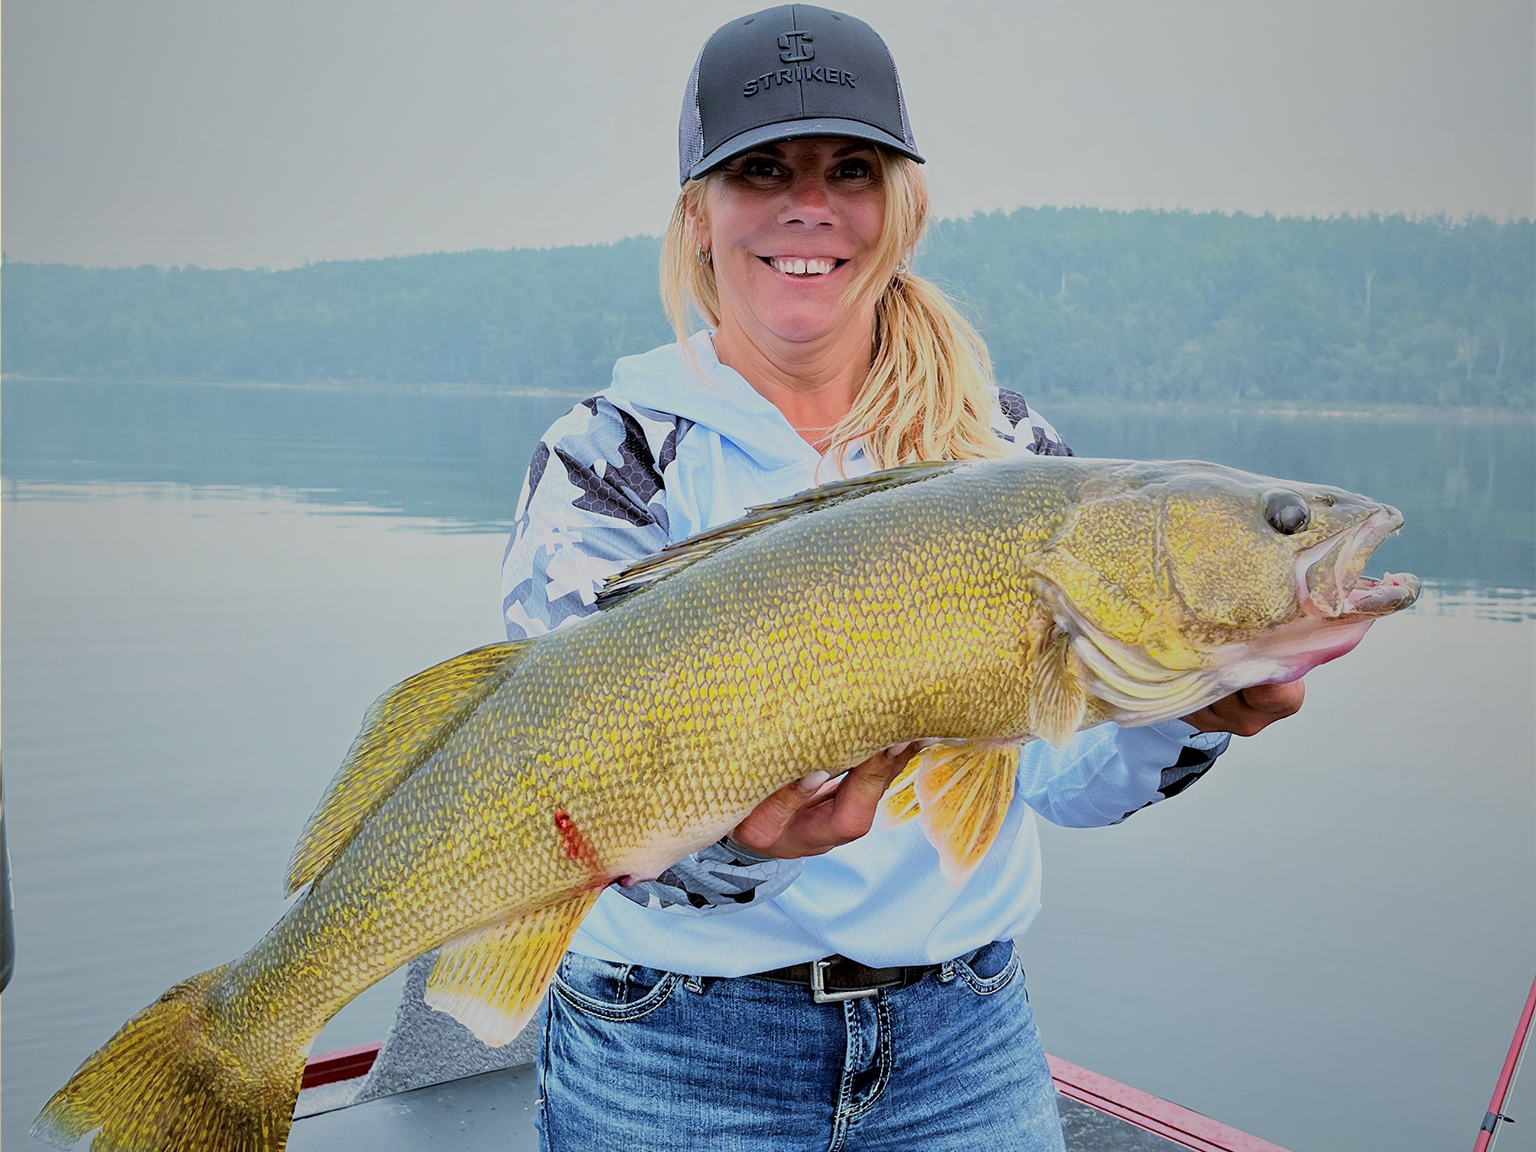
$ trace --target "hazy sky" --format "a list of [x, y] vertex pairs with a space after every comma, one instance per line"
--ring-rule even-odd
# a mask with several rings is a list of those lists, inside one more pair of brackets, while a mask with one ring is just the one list
[[[758, 5], [687, 0], [463, 0], [265, 0], [240, 4], [202, 0], [3, 0], [3, 245], [11, 259], [114, 265], [290, 266], [311, 261], [460, 249], [592, 242], [661, 231], [676, 191], [676, 124], [682, 88], [700, 43], [719, 24]], [[968, 0], [863, 0], [843, 7], [874, 24], [894, 51], [940, 215], [1044, 203], [1313, 214], [1370, 212], [1536, 215], [1536, 9], [1529, 0], [1165, 0], [1061, 0], [1053, 4]]]

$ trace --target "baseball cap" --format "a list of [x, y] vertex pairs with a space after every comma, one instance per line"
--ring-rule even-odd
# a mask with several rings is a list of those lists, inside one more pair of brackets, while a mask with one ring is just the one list
[[789, 139], [818, 136], [848, 137], [880, 144], [922, 163], [915, 146], [893, 57], [881, 37], [867, 24], [854, 17], [803, 3], [773, 7], [732, 21], [715, 31], [702, 47], [686, 87], [679, 127], [680, 184], [701, 176], [719, 164], [755, 147]]

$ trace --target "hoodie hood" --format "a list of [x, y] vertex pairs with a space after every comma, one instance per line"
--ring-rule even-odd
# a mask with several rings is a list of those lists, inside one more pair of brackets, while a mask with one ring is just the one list
[[799, 436], [779, 409], [754, 389], [739, 373], [717, 360], [710, 329], [695, 333], [687, 342], [697, 361], [697, 371], [689, 364], [681, 347], [674, 342], [640, 355], [621, 358], [615, 364], [612, 384], [605, 394], [612, 399], [680, 417], [711, 431], [736, 447], [764, 472], [813, 467], [822, 460], [816, 449]]

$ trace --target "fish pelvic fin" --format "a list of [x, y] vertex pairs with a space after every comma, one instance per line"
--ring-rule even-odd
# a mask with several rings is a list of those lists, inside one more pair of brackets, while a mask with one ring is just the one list
[[312, 881], [334, 861], [366, 821], [411, 774], [434, 753], [511, 670], [534, 641], [528, 640], [486, 645], [430, 667], [390, 689], [368, 708], [360, 731], [299, 840], [288, 868], [285, 890], [290, 894]]
[[878, 808], [877, 817], [880, 828], [888, 830], [906, 822], [919, 814], [920, 808], [915, 789], [916, 775], [921, 763], [921, 755], [911, 757], [898, 775], [889, 784]]
[[903, 805], [901, 820], [916, 815], [924, 832], [939, 854], [941, 871], [950, 884], [958, 886], [972, 874], [996, 838], [1013, 797], [1022, 740], [1003, 741], [970, 741], [962, 744], [929, 747], [913, 760], [916, 770], [912, 784], [913, 800]]
[[84, 1062], [67, 1083], [48, 1101], [30, 1129], [34, 1138], [67, 1149], [91, 1132], [99, 1129], [92, 1146], [102, 1152], [160, 1152], [165, 1149], [197, 1149], [201, 1152], [280, 1152], [285, 1146], [312, 1036], [292, 1044], [260, 1049], [260, 1064], [247, 1063], [219, 1045], [214, 1034], [215, 1007], [210, 991], [228, 966], [183, 981], [126, 1023], [111, 1040]]
[[858, 477], [823, 484], [778, 501], [749, 508], [743, 516], [668, 547], [616, 573], [608, 579], [597, 595], [596, 605], [605, 610], [632, 595], [646, 591], [665, 578], [761, 530], [790, 519], [875, 492], [892, 489], [943, 475], [961, 466], [952, 461], [924, 461], [899, 466]]
[[518, 1035], [538, 1007], [577, 928], [599, 894], [595, 890], [518, 917], [458, 937], [445, 943], [427, 979], [424, 1001], [429, 1007], [453, 1016], [487, 1046], [502, 1047]]

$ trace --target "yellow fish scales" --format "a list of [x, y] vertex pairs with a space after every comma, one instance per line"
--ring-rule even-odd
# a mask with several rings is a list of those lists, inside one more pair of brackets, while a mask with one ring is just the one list
[[961, 882], [988, 849], [1011, 799], [1018, 747], [1031, 736], [1063, 744], [1075, 730], [1109, 719], [1140, 725], [1186, 714], [1244, 685], [1290, 678], [1353, 647], [1373, 620], [1413, 602], [1414, 578], [1363, 579], [1365, 558], [1402, 520], [1396, 510], [1332, 488], [1271, 480], [1211, 465], [1028, 458], [968, 464], [918, 464], [818, 488], [665, 551], [611, 580], [600, 612], [540, 639], [482, 647], [413, 676], [379, 699], [295, 850], [287, 886], [308, 889], [263, 939], [241, 958], [180, 984], [131, 1020], [45, 1105], [33, 1133], [66, 1147], [95, 1129], [98, 1152], [270, 1150], [284, 1147], [307, 1053], [320, 1028], [351, 998], [413, 957], [442, 945], [426, 995], [492, 1045], [510, 1041], [535, 1009], [573, 932], [600, 890], [615, 880], [648, 878], [729, 830], [770, 793], [811, 770], [839, 773], [884, 747], [915, 739], [926, 743], [882, 803], [886, 822], [919, 818], [952, 882]]

